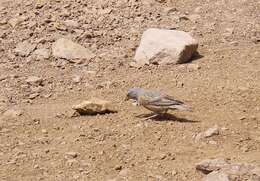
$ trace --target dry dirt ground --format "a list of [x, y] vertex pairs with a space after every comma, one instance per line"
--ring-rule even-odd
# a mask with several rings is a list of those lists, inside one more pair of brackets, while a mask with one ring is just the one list
[[[0, 180], [12, 181], [21, 180], [117, 180], [179, 180], [200, 180], [204, 176], [195, 169], [195, 163], [207, 158], [225, 157], [234, 162], [244, 162], [260, 165], [260, 47], [259, 42], [260, 2], [256, 0], [205, 0], [201, 1], [191, 0], [118, 0], [102, 1], [64, 0], [20, 1], [0, 0], [0, 126]], [[152, 65], [137, 69], [129, 66], [144, 30], [151, 27], [170, 28], [190, 32], [199, 42], [199, 57], [195, 58], [191, 63], [199, 65], [200, 69], [179, 65], [160, 66]], [[127, 90], [132, 87], [151, 88], [164, 91], [193, 106], [194, 112], [172, 112], [176, 116], [171, 119], [145, 121], [137, 116], [150, 112], [124, 101]], [[25, 40], [37, 44], [37, 48], [46, 48], [50, 50], [53, 42], [60, 37], [66, 37], [90, 49], [96, 56], [90, 61], [75, 63], [53, 57], [37, 60], [31, 55], [22, 57], [13, 53], [17, 43]], [[71, 117], [71, 106], [92, 97], [96, 97], [112, 101], [118, 107], [119, 113], [94, 116]], [[193, 137], [217, 124], [221, 130], [219, 135], [197, 141]], [[39, 86], [28, 85], [25, 80], [32, 75], [43, 78], [43, 84]], [[78, 24], [68, 27], [62, 23], [67, 20], [75, 20]], [[79, 76], [82, 78], [79, 82], [74, 80]]]

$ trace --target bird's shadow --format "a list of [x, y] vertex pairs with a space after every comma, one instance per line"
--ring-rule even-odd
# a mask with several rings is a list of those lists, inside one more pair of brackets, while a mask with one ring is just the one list
[[189, 123], [197, 123], [200, 121], [196, 121], [184, 118], [181, 118], [169, 113], [156, 115], [154, 113], [151, 113], [147, 114], [142, 114], [135, 116], [138, 118], [143, 118], [145, 120], [162, 121], [172, 121], [176, 122]]

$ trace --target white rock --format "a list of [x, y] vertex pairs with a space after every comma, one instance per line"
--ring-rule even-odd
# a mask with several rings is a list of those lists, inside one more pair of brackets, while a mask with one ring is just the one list
[[31, 44], [27, 41], [22, 42], [18, 43], [15, 49], [14, 48], [14, 52], [18, 55], [26, 57], [30, 55], [30, 54], [36, 47], [36, 45], [35, 44]]
[[117, 112], [111, 102], [108, 101], [95, 98], [91, 98], [93, 99], [87, 101], [83, 101], [81, 104], [75, 105], [72, 108], [78, 112], [79, 114], [84, 115], [93, 115], [98, 114], [113, 113]]
[[143, 33], [140, 45], [138, 47], [134, 58], [138, 65], [142, 65], [154, 63], [157, 64], [175, 64], [188, 62], [193, 54], [198, 48], [198, 42], [194, 39], [187, 33], [182, 31], [171, 30], [161, 29], [150, 28]]
[[215, 135], [219, 135], [219, 130], [218, 126], [214, 126], [213, 128], [209, 128], [208, 130], [204, 132], [204, 137], [206, 138], [211, 137]]
[[33, 52], [34, 57], [38, 60], [47, 59], [50, 57], [50, 51], [48, 49], [42, 48], [40, 49], [38, 49]]
[[62, 58], [70, 60], [71, 59], [88, 59], [88, 60], [94, 57], [94, 54], [89, 50], [82, 46], [67, 39], [63, 38], [59, 39], [52, 45], [52, 52], [54, 57], [58, 58]]
[[198, 141], [204, 138], [208, 138], [216, 135], [219, 135], [220, 131], [220, 129], [216, 124], [214, 127], [210, 128], [204, 132], [200, 133], [195, 136], [195, 140]]

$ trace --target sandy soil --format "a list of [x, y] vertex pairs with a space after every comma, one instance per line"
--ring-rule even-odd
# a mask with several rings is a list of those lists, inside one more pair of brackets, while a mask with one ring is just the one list
[[[106, 180], [179, 180], [200, 180], [204, 176], [195, 169], [195, 163], [207, 158], [225, 157], [235, 162], [244, 162], [260, 165], [260, 33], [260, 3], [256, 0], [228, 0], [205, 1], [187, 0], [145, 0], [75, 1], [69, 0], [23, 1], [0, 0], [0, 126], [0, 180]], [[170, 28], [190, 32], [199, 42], [199, 52], [201, 56], [191, 62], [199, 65], [200, 69], [193, 68], [186, 65], [158, 66], [154, 65], [136, 69], [129, 66], [144, 30], [151, 27]], [[145, 121], [138, 115], [151, 113], [124, 100], [127, 90], [132, 87], [141, 87], [161, 90], [193, 106], [194, 112], [174, 112], [171, 119]], [[51, 50], [52, 43], [59, 37], [66, 37], [88, 48], [96, 54], [95, 59], [79, 64], [51, 57], [47, 59], [37, 60], [31, 55], [24, 57], [15, 55], [14, 50], [17, 44], [25, 40], [37, 44], [37, 48], [45, 48]], [[76, 117], [71, 117], [71, 106], [92, 97], [97, 97], [112, 101], [120, 111], [116, 114]], [[220, 135], [197, 141], [193, 137], [217, 124], [221, 131]], [[31, 86], [26, 83], [26, 79], [31, 76], [41, 77], [43, 82], [42, 86]], [[74, 20], [79, 24], [74, 27], [68, 27], [62, 23], [67, 20]], [[81, 77], [79, 84], [74, 81], [75, 75]], [[15, 22], [15, 27], [10, 26], [10, 22]]]

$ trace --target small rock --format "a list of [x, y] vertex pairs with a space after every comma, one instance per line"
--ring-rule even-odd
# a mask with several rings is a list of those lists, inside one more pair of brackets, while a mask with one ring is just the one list
[[218, 126], [214, 126], [216, 127], [210, 128], [206, 131], [204, 133], [204, 137], [207, 138], [211, 137], [215, 135], [219, 135], [219, 130]]
[[33, 85], [38, 85], [36, 86], [42, 85], [43, 81], [43, 79], [35, 76], [31, 76], [27, 78], [26, 81], [28, 84]]
[[129, 169], [124, 169], [119, 172], [119, 176], [126, 177], [127, 177], [127, 176], [129, 173]]
[[134, 58], [138, 65], [153, 64], [175, 64], [188, 62], [192, 56], [196, 51], [198, 47], [198, 42], [194, 39], [186, 32], [173, 30], [159, 29], [152, 28], [145, 31], [142, 36], [141, 42], [137, 50]]
[[226, 159], [220, 158], [216, 159], [210, 159], [204, 160], [201, 162], [197, 164], [196, 165], [196, 169], [202, 171], [202, 172], [207, 174], [213, 171], [216, 171], [228, 165], [229, 165], [229, 164]]
[[89, 50], [82, 46], [67, 39], [63, 38], [59, 39], [52, 45], [52, 52], [54, 57], [58, 58], [62, 58], [70, 60], [73, 59], [86, 59], [88, 60], [93, 58], [94, 56], [94, 54]]
[[203, 180], [204, 181], [230, 181], [228, 174], [225, 173], [220, 171], [214, 171], [204, 177]]
[[43, 7], [45, 7], [43, 6], [47, 3], [43, 0], [38, 0], [37, 2], [36, 0], [35, 8], [37, 9], [41, 9]]
[[50, 57], [50, 53], [48, 49], [42, 48], [43, 49], [38, 49], [33, 52], [33, 56], [37, 59], [36, 60], [48, 59]]
[[65, 154], [65, 158], [68, 159], [72, 159], [77, 157], [78, 155], [78, 153], [76, 152], [68, 152], [66, 153]]
[[115, 168], [115, 170], [119, 171], [122, 170], [123, 167], [121, 165], [117, 165]]
[[187, 68], [189, 71], [198, 70], [201, 68], [198, 64], [187, 64]]
[[213, 159], [209, 160], [205, 160], [200, 163], [196, 165], [196, 169], [202, 171], [203, 173], [208, 174], [203, 180], [206, 181], [226, 181], [249, 180], [256, 181], [260, 180], [260, 168], [254, 165], [250, 164], [233, 163], [229, 163], [224, 159]]
[[173, 170], [171, 173], [172, 176], [175, 176], [179, 173], [175, 170]]
[[22, 17], [14, 18], [10, 19], [8, 22], [8, 24], [12, 26], [14, 28], [18, 25], [22, 23], [24, 21], [28, 19], [27, 17], [21, 16]]
[[80, 83], [80, 82], [82, 78], [81, 76], [77, 75], [75, 75], [72, 80], [74, 83]]
[[196, 23], [197, 21], [198, 23], [198, 20], [202, 17], [198, 14], [192, 14], [194, 15], [190, 15], [188, 18], [192, 21]]
[[17, 110], [12, 109], [5, 111], [3, 114], [3, 118], [5, 118], [10, 119], [8, 118], [13, 119], [14, 119], [22, 115], [22, 111], [21, 110]]
[[44, 134], [48, 134], [48, 131], [46, 129], [42, 129], [42, 133]]
[[79, 23], [77, 21], [71, 20], [67, 20], [64, 22], [65, 26], [75, 28], [79, 27]]
[[111, 102], [108, 101], [95, 98], [92, 99], [87, 101], [83, 101], [81, 104], [73, 106], [72, 108], [77, 111], [80, 115], [94, 115], [98, 114], [113, 113], [117, 112], [111, 103]]
[[213, 128], [210, 128], [204, 132], [200, 133], [195, 136], [195, 140], [198, 141], [204, 138], [208, 138], [216, 135], [219, 135], [220, 130], [216, 124]]
[[0, 81], [6, 80], [8, 77], [9, 76], [3, 75], [0, 76]]
[[109, 89], [113, 83], [110, 81], [106, 81], [104, 82], [103, 82], [97, 85], [97, 89], [101, 89], [104, 88]]
[[217, 142], [213, 140], [211, 140], [210, 139], [209, 144], [213, 145], [217, 145]]
[[32, 99], [30, 100], [34, 99], [40, 95], [39, 93], [33, 93], [29, 95], [29, 99]]
[[5, 25], [8, 23], [7, 20], [3, 19], [1, 20], [0, 21], [0, 26]]
[[36, 46], [35, 44], [31, 44], [27, 41], [22, 42], [18, 43], [15, 49], [14, 48], [14, 52], [18, 55], [26, 57], [29, 56], [32, 51], [35, 51], [33, 50], [37, 47]]

